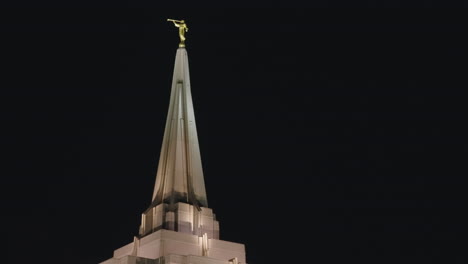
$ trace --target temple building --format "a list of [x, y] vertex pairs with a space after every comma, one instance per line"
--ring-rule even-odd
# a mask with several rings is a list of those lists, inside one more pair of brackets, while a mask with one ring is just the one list
[[156, 177], [156, 181], [151, 203], [147, 210], [142, 213], [139, 234], [132, 242], [120, 248], [115, 250], [112, 258], [100, 264], [234, 264], [246, 263], [245, 245], [219, 239], [219, 224], [212, 209], [208, 205], [193, 107], [190, 84], [188, 57], [185, 47], [185, 38], [184, 34], [188, 29], [183, 21], [171, 20], [178, 27], [181, 41], [176, 53], [169, 107]]

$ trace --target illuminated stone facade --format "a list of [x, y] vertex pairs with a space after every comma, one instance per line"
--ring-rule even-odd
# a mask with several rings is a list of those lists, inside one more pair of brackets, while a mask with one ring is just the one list
[[167, 119], [156, 179], [152, 202], [148, 209], [143, 213], [138, 237], [132, 242], [114, 251], [114, 257], [100, 264], [233, 264], [246, 263], [245, 248], [243, 244], [219, 240], [219, 224], [212, 210], [208, 206], [205, 188], [193, 107], [191, 94], [187, 51], [183, 48], [178, 48], [176, 55], [169, 109]]

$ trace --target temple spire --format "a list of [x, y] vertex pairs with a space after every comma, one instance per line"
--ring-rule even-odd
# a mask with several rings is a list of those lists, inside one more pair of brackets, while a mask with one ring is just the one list
[[197, 133], [193, 106], [190, 86], [189, 69], [187, 52], [185, 48], [178, 48], [176, 55], [173, 76], [169, 108], [167, 118], [156, 178], [156, 182], [153, 194], [152, 202], [152, 206], [162, 203], [173, 204], [179, 202], [183, 202], [194, 205], [198, 208], [201, 207], [208, 207], [205, 188]]
[[208, 208], [193, 107], [190, 86], [189, 69], [187, 53], [184, 47], [179, 44], [176, 54], [169, 107], [151, 206], [141, 214], [141, 222], [138, 236], [130, 243], [114, 251], [113, 257], [101, 264], [166, 263], [179, 264], [190, 263], [207, 264], [245, 263], [245, 245], [219, 239], [220, 226], [212, 209]]

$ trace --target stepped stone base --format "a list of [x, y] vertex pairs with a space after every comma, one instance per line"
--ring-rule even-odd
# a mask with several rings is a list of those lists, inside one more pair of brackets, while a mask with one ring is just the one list
[[176, 255], [172, 254], [165, 257], [162, 257], [154, 260], [140, 257], [131, 256], [127, 256], [120, 259], [112, 259], [102, 263], [109, 264], [234, 264], [237, 262], [234, 259], [229, 261], [218, 260], [205, 257], [195, 256], [188, 256]]
[[126, 245], [114, 251], [114, 257], [100, 264], [202, 264], [246, 264], [245, 250], [245, 246], [242, 244], [209, 238], [206, 235], [202, 237], [194, 235], [167, 230], [163, 229], [139, 239], [135, 238], [134, 242]]
[[206, 233], [209, 238], [219, 239], [219, 223], [216, 219], [215, 215], [211, 209], [206, 207], [202, 207], [198, 209], [194, 206], [183, 202], [179, 202], [171, 205], [164, 203], [151, 207], [143, 213], [139, 233], [140, 237], [142, 237], [162, 229], [177, 231], [177, 232], [191, 234], [201, 236]]

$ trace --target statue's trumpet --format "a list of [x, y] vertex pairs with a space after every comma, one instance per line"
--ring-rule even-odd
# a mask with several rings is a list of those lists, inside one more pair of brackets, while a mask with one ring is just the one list
[[180, 20], [171, 19], [167, 19], [167, 21], [178, 22], [178, 23], [182, 23], [182, 21]]

